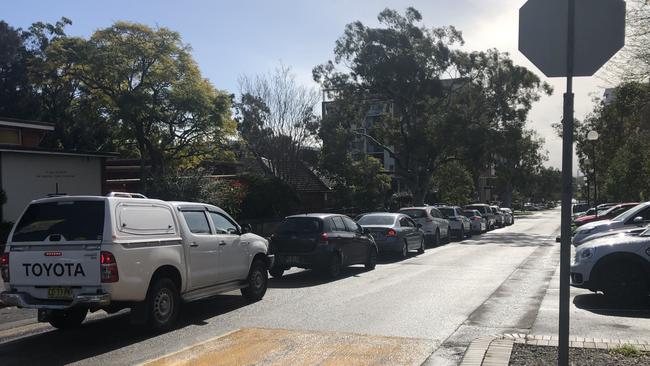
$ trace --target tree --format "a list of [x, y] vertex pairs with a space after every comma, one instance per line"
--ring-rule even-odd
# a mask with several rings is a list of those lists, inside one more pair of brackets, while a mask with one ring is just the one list
[[625, 46], [609, 64], [606, 68], [605, 75], [618, 80], [627, 81], [648, 81], [650, 78], [650, 3], [646, 0], [632, 0], [627, 2], [626, 35]]
[[29, 81], [28, 72], [30, 53], [27, 47], [23, 33], [20, 29], [15, 29], [10, 26], [4, 21], [0, 21], [0, 116], [28, 119], [33, 119], [38, 118], [38, 114], [40, 107], [36, 93]]
[[[581, 170], [590, 176], [590, 185], [598, 184], [599, 200], [624, 201], [646, 200], [650, 195], [650, 163], [650, 127], [650, 86], [646, 83], [629, 82], [619, 85], [614, 91], [612, 101], [607, 104], [603, 102], [597, 104], [593, 112], [589, 114], [581, 124], [576, 135], [577, 149]], [[600, 138], [596, 141], [589, 141], [585, 138], [590, 130], [598, 132]], [[594, 160], [597, 168], [597, 182], [593, 181]]]
[[252, 77], [242, 76], [240, 80], [241, 98], [235, 105], [239, 131], [253, 153], [258, 158], [265, 158], [269, 162], [268, 166], [275, 176], [285, 180], [294, 175], [297, 164], [301, 164], [301, 153], [304, 148], [315, 143], [316, 132], [320, 121], [315, 112], [319, 99], [318, 93], [314, 89], [298, 85], [289, 67], [281, 66], [272, 73]]
[[141, 159], [142, 174], [145, 179], [145, 162], [149, 160], [152, 175], [164, 175], [166, 167], [184, 162], [201, 160], [215, 153], [225, 136], [234, 132], [234, 126], [230, 118], [230, 95], [215, 89], [208, 80], [202, 78], [197, 65], [190, 55], [190, 47], [183, 43], [179, 34], [166, 28], [153, 29], [144, 25], [117, 21], [112, 27], [98, 30], [85, 42], [77, 42], [65, 51], [74, 66], [74, 77], [80, 81], [84, 90], [95, 103], [107, 120], [119, 129], [119, 147], [124, 155], [133, 154]]
[[435, 172], [433, 180], [434, 184], [438, 191], [437, 196], [438, 201], [461, 206], [470, 203], [475, 190], [472, 177], [468, 170], [458, 161], [451, 161], [444, 164]]
[[[336, 43], [334, 60], [313, 69], [314, 78], [323, 88], [332, 92], [334, 99], [332, 111], [328, 115], [330, 131], [320, 134], [337, 136], [339, 142], [350, 142], [355, 131], [387, 151], [394, 158], [397, 165], [396, 174], [403, 179], [413, 193], [415, 202], [421, 205], [427, 190], [430, 186], [432, 175], [438, 166], [453, 156], [453, 145], [442, 142], [449, 137], [440, 133], [449, 122], [446, 113], [454, 83], [442, 84], [441, 77], [453, 67], [457, 52], [449, 47], [463, 42], [459, 32], [452, 27], [429, 29], [419, 24], [422, 19], [420, 13], [413, 8], [408, 8], [403, 15], [389, 8], [379, 13], [378, 20], [383, 27], [371, 28], [358, 21], [347, 25], [344, 34]], [[371, 126], [364, 126], [363, 122], [370, 107], [377, 103], [389, 103], [395, 112], [381, 116]], [[340, 150], [327, 149], [324, 145], [324, 153], [341, 154]], [[343, 65], [347, 71], [338, 71], [335, 65]]]

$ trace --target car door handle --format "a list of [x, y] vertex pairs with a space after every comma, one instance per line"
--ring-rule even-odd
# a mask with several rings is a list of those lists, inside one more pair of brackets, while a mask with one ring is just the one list
[[200, 245], [195, 242], [191, 242], [190, 245], [190, 247], [197, 247]]
[[225, 246], [227, 243], [224, 241], [220, 241], [219, 244], [219, 246]]

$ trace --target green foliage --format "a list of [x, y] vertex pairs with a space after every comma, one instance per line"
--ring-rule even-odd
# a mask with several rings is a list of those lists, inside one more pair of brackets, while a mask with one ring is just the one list
[[352, 162], [351, 169], [356, 173], [351, 176], [347, 182], [352, 194], [353, 206], [365, 210], [373, 210], [378, 208], [382, 208], [386, 205], [384, 203], [387, 194], [391, 188], [391, 177], [383, 172], [382, 163], [374, 157], [365, 157], [362, 159]]
[[[633, 82], [622, 84], [615, 89], [613, 99], [610, 104], [599, 103], [592, 113], [583, 121], [576, 135], [577, 151], [581, 170], [588, 176], [593, 190], [593, 170], [595, 161], [600, 202], [609, 201], [628, 201], [647, 200], [650, 196], [650, 137], [650, 84]], [[587, 141], [586, 136], [591, 129], [599, 133], [598, 141]]]
[[[396, 173], [412, 192], [416, 204], [422, 204], [434, 174], [447, 161], [460, 158], [466, 161], [474, 182], [493, 163], [507, 182], [506, 189], [510, 195], [514, 184], [522, 184], [517, 175], [534, 162], [538, 164], [543, 160], [538, 144], [532, 143], [525, 125], [528, 111], [542, 93], [551, 93], [551, 87], [525, 68], [514, 65], [508, 55], [495, 50], [467, 53], [453, 48], [463, 43], [460, 32], [451, 27], [429, 29], [421, 25], [421, 15], [416, 9], [409, 8], [402, 14], [388, 8], [379, 14], [380, 27], [373, 28], [356, 21], [347, 25], [343, 35], [336, 43], [334, 60], [313, 69], [313, 78], [332, 94], [333, 100], [324, 119], [319, 135], [323, 141], [323, 163], [327, 169], [346, 160], [345, 151], [360, 135], [389, 153], [396, 161]], [[370, 108], [382, 103], [390, 105], [393, 111], [369, 119], [367, 114]], [[537, 148], [536, 154], [528, 154], [529, 148]], [[339, 64], [344, 71], [336, 70]]]
[[473, 197], [474, 189], [473, 181], [470, 173], [459, 161], [450, 161], [440, 166], [438, 170], [434, 174], [433, 183], [438, 189], [437, 197], [439, 202], [443, 202], [461, 206], [469, 204]]
[[644, 355], [644, 352], [640, 351], [640, 350], [633, 346], [628, 344], [625, 344], [618, 347], [613, 348], [608, 351], [610, 354], [616, 355], [620, 355], [626, 357], [634, 358], [635, 357], [639, 357]]
[[246, 194], [242, 200], [240, 218], [246, 219], [265, 218], [280, 218], [296, 212], [300, 205], [300, 201], [294, 190], [287, 184], [280, 179], [275, 177], [248, 174], [240, 177], [242, 183], [246, 190]]
[[204, 171], [197, 169], [169, 171], [164, 175], [151, 177], [145, 193], [148, 197], [171, 201], [183, 201], [200, 202], [214, 205], [219, 207], [234, 216], [238, 215], [241, 209], [241, 204], [246, 192], [242, 184], [236, 181], [213, 179], [207, 177]]

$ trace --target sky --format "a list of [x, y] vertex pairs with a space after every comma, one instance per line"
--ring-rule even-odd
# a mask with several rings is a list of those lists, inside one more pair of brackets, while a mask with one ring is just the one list
[[[218, 88], [238, 94], [238, 78], [242, 75], [253, 75], [270, 71], [282, 64], [291, 67], [299, 82], [318, 88], [311, 78], [311, 68], [333, 58], [334, 43], [342, 34], [346, 24], [358, 20], [369, 26], [378, 25], [377, 14], [386, 7], [402, 11], [412, 5], [422, 13], [424, 26], [433, 27], [452, 25], [462, 31], [465, 42], [464, 49], [471, 52], [493, 48], [509, 52], [515, 63], [529, 68], [554, 87], [554, 95], [543, 98], [535, 104], [529, 115], [529, 126], [545, 139], [549, 158], [545, 165], [561, 168], [561, 142], [550, 125], [560, 121], [562, 116], [562, 97], [565, 87], [565, 79], [559, 78], [548, 79], [517, 50], [518, 38], [518, 10], [526, 0], [412, 0], [408, 2], [392, 0], [377, 1], [363, 0], [251, 0], [223, 1], [193, 0], [175, 1], [115, 0], [107, 1], [77, 0], [23, 0], [5, 2], [0, 18], [14, 27], [26, 28], [36, 21], [54, 22], [64, 15], [74, 23], [66, 29], [69, 35], [88, 37], [97, 29], [107, 27], [116, 21], [122, 20], [169, 28], [179, 32], [185, 42], [192, 46], [192, 53], [204, 76]], [[598, 77], [574, 78], [575, 117], [581, 119], [592, 110], [594, 97], [601, 97], [608, 84]], [[576, 171], [576, 163], [574, 158], [574, 175]]]

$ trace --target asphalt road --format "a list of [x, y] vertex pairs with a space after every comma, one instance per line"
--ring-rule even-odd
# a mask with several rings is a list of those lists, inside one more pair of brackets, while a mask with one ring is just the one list
[[508, 332], [528, 332], [533, 326], [557, 266], [559, 249], [554, 239], [559, 227], [559, 210], [552, 210], [517, 219], [515, 225], [465, 240], [429, 249], [422, 255], [413, 254], [407, 260], [383, 259], [374, 271], [366, 271], [360, 266], [345, 270], [342, 278], [335, 281], [326, 281], [309, 271], [291, 270], [282, 279], [271, 279], [269, 290], [262, 301], [248, 306], [237, 292], [186, 305], [178, 329], [165, 334], [155, 335], [128, 323], [128, 317], [121, 315], [87, 321], [81, 329], [65, 332], [57, 331], [44, 324], [32, 324], [34, 313], [16, 309], [0, 309], [0, 359], [2, 365], [64, 364], [121, 365], [143, 362], [241, 328], [253, 327], [319, 331], [349, 332], [370, 335], [408, 337], [427, 340], [436, 350], [426, 364], [457, 364], [468, 344], [478, 336]]

